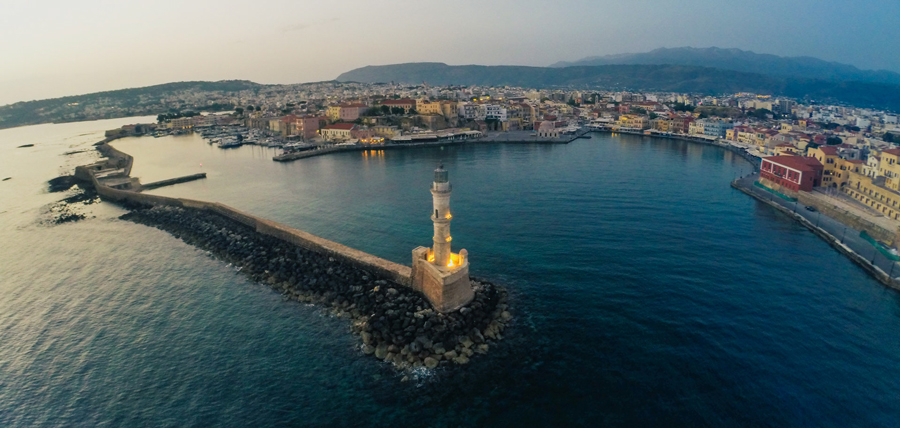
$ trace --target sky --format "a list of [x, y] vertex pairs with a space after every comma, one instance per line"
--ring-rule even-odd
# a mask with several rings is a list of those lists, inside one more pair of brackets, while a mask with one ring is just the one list
[[745, 2], [714, 0], [532, 0], [504, 1], [358, 0], [354, 1], [280, 0], [206, 1], [2, 0], [0, 10], [0, 104], [179, 81], [241, 79], [264, 83], [296, 83], [334, 79], [341, 73], [361, 66], [428, 61], [462, 64], [546, 66], [555, 62], [576, 60], [588, 56], [650, 51], [657, 48], [682, 46], [736, 48], [785, 56], [809, 56], [851, 64], [864, 69], [886, 69], [900, 72], [900, 1], [760, 0]]

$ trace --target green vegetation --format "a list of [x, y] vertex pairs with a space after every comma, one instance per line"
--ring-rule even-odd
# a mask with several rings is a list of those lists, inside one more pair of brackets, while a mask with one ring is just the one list
[[201, 105], [194, 105], [184, 100], [187, 93], [205, 93], [221, 95], [221, 98], [244, 91], [256, 91], [265, 86], [247, 81], [222, 81], [218, 82], [181, 82], [145, 87], [102, 92], [90, 94], [16, 103], [0, 107], [0, 129], [42, 123], [53, 122], [57, 123], [156, 114], [163, 110], [175, 113], [188, 110], [225, 111], [232, 109], [236, 106], [223, 102]]
[[843, 140], [839, 137], [835, 136], [831, 136], [826, 139], [826, 145], [832, 146], [835, 145], [839, 145], [843, 143]]

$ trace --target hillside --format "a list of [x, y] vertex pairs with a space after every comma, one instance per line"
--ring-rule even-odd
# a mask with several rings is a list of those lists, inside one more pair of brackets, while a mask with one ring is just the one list
[[670, 65], [628, 65], [582, 66], [560, 68], [511, 66], [480, 66], [476, 65], [452, 66], [441, 63], [409, 63], [381, 66], [367, 66], [341, 74], [336, 80], [369, 83], [383, 82], [416, 83], [426, 82], [436, 85], [516, 86], [537, 88], [568, 87], [591, 89], [678, 92], [687, 92], [705, 94], [721, 94], [745, 92], [779, 95], [822, 102], [839, 102], [857, 106], [900, 110], [900, 86], [859, 82], [833, 82], [824, 80], [789, 78], [702, 67]]
[[[50, 122], [68, 122], [145, 115], [155, 115], [170, 109], [178, 109], [203, 108], [211, 110], [230, 109], [227, 98], [242, 91], [256, 91], [265, 86], [253, 82], [233, 80], [234, 81], [205, 82], [199, 81], [170, 83], [145, 87], [118, 90], [43, 100], [20, 102], [0, 107], [0, 129]], [[220, 98], [221, 102], [210, 104], [198, 105], [190, 100], [198, 94], [202, 94], [207, 98]]]
[[550, 66], [558, 68], [576, 66], [623, 65], [655, 65], [664, 64], [707, 67], [744, 72], [786, 77], [814, 79], [833, 81], [859, 81], [873, 83], [900, 84], [900, 73], [883, 70], [876, 71], [859, 69], [855, 66], [808, 57], [784, 57], [767, 54], [762, 54], [736, 49], [681, 47], [683, 48], [663, 48], [644, 53], [637, 53], [590, 57], [571, 62], [559, 62]]

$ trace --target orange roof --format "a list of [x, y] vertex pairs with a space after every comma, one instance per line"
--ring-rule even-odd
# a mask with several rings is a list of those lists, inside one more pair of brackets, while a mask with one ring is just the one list
[[826, 155], [829, 156], [836, 156], [838, 155], [837, 148], [833, 146], [822, 146], [818, 148]]
[[771, 157], [767, 157], [762, 160], [801, 171], [812, 171], [823, 168], [822, 164], [817, 159], [810, 157], [788, 156], [775, 156]]
[[900, 156], [900, 149], [888, 149], [882, 151], [882, 154], [888, 154], [896, 156]]

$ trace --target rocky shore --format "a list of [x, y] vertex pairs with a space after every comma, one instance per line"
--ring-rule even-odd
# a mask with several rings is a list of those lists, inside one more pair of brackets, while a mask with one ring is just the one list
[[506, 290], [486, 281], [472, 279], [476, 298], [468, 305], [453, 313], [443, 314], [433, 310], [427, 300], [416, 291], [336, 259], [260, 234], [244, 225], [207, 211], [163, 206], [150, 207], [130, 205], [123, 219], [161, 229], [230, 263], [257, 282], [265, 283], [291, 300], [322, 305], [351, 320], [351, 331], [361, 337], [361, 352], [393, 364], [398, 369], [430, 368], [467, 364], [475, 355], [488, 353], [492, 345], [503, 338], [502, 332], [513, 318], [508, 310]]

